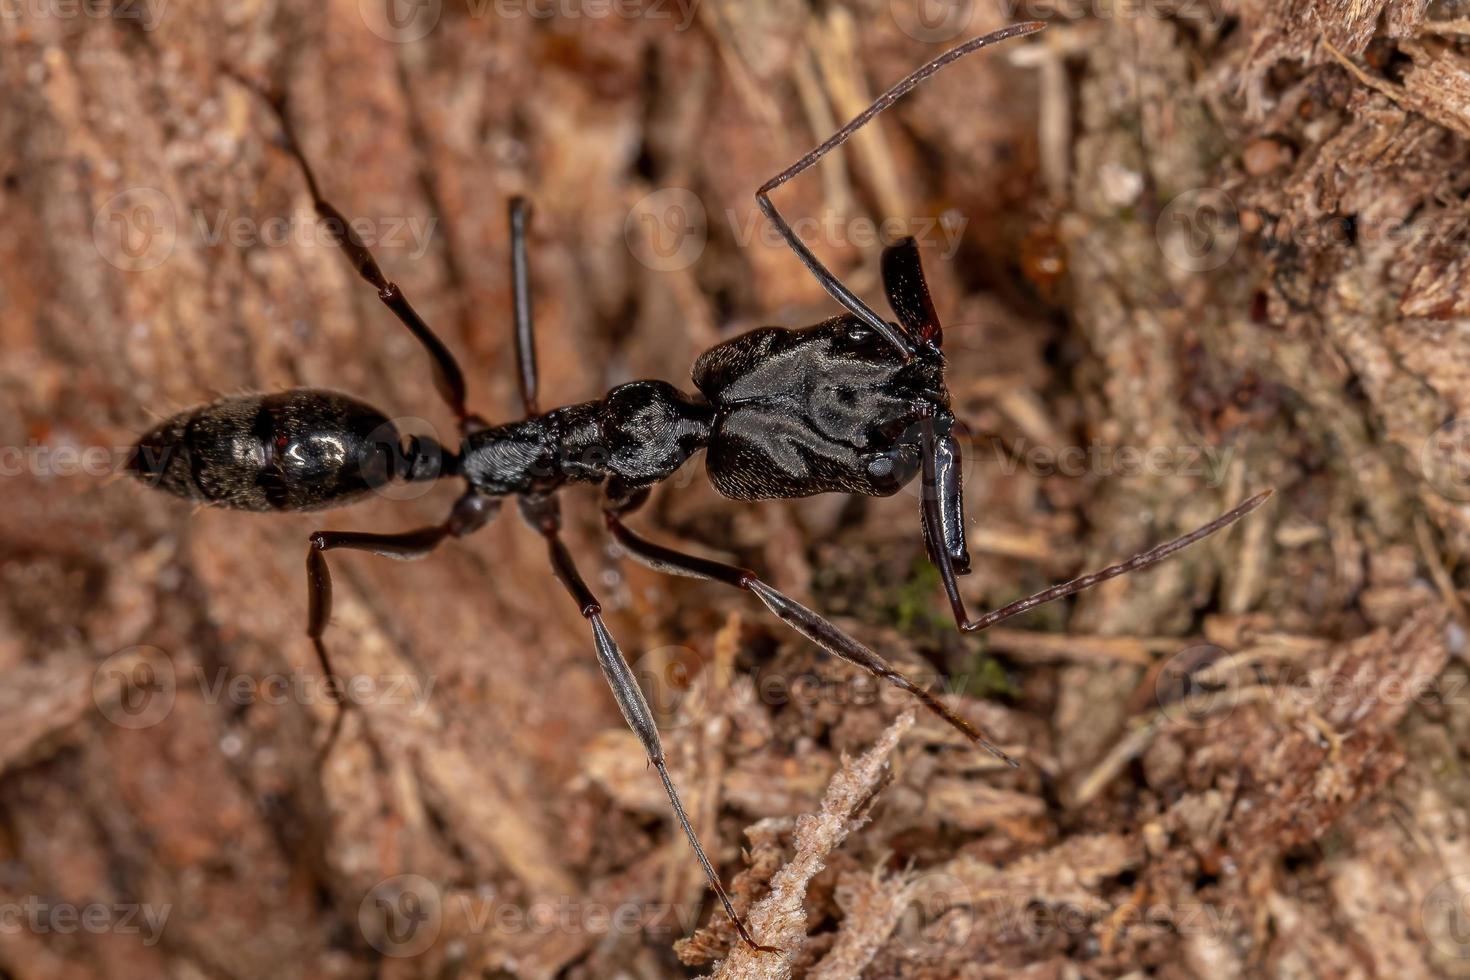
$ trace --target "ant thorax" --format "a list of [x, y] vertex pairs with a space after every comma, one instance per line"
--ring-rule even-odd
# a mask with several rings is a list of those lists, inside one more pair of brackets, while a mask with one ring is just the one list
[[462, 443], [461, 473], [478, 493], [494, 496], [546, 494], [569, 482], [601, 483], [609, 479], [630, 490], [659, 484], [707, 444], [713, 415], [712, 407], [663, 381], [638, 381], [616, 386], [602, 399], [568, 406], [526, 419], [469, 433]]

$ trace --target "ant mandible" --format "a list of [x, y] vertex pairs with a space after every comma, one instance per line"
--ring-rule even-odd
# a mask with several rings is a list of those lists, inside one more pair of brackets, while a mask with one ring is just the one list
[[[1114, 565], [972, 619], [966, 613], [955, 578], [969, 572], [958, 446], [945, 380], [941, 330], [912, 238], [887, 247], [881, 257], [882, 283], [898, 322], [884, 320], [834, 276], [796, 235], [774, 206], [769, 193], [803, 172], [915, 86], [951, 62], [988, 45], [1041, 30], [1045, 24], [1029, 21], [956, 46], [900, 81], [834, 135], [756, 191], [760, 208], [826, 291], [848, 312], [804, 329], [768, 327], [746, 332], [703, 353], [692, 369], [697, 396], [658, 380], [614, 386], [602, 399], [541, 412], [537, 406], [537, 377], [526, 248], [529, 205], [519, 197], [509, 202], [515, 348], [524, 418], [492, 427], [467, 410], [463, 374], [452, 354], [381, 271], [366, 245], [324, 195], [291, 127], [283, 100], [266, 94], [325, 226], [360, 274], [430, 355], [437, 390], [458, 419], [461, 440], [455, 452], [426, 437], [402, 437], [381, 411], [340, 393], [311, 389], [230, 397], [174, 416], [142, 437], [129, 460], [130, 472], [151, 485], [204, 504], [254, 511], [306, 511], [345, 504], [395, 480], [465, 479], [467, 487], [442, 523], [402, 533], [316, 531], [307, 549], [308, 632], [325, 675], [336, 678], [323, 640], [333, 594], [325, 552], [342, 549], [401, 559], [419, 558], [486, 525], [506, 497], [515, 497], [523, 517], [546, 541], [552, 570], [590, 624], [598, 660], [618, 705], [658, 774], [706, 878], [744, 942], [759, 949], [737, 914], [688, 819], [667, 768], [652, 712], [563, 540], [557, 491], [568, 482], [603, 485], [605, 526], [631, 556], [657, 571], [719, 582], [752, 593], [778, 618], [828, 652], [908, 691], [928, 709], [1011, 766], [1018, 764], [963, 718], [855, 638], [743, 568], [677, 551], [640, 537], [623, 523], [656, 486], [701, 450], [715, 490], [732, 499], [796, 498], [829, 492], [890, 496], [918, 476], [922, 482], [921, 522], [928, 556], [936, 564], [959, 630], [976, 632], [1037, 606], [1150, 565], [1233, 523], [1265, 502], [1267, 490], [1193, 532]], [[324, 744], [330, 746], [342, 723], [339, 711]]]

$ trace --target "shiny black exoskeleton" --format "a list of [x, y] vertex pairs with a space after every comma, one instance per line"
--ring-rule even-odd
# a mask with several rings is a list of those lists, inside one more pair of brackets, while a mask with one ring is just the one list
[[393, 481], [462, 476], [475, 493], [489, 497], [548, 495], [567, 483], [608, 483], [619, 498], [666, 480], [693, 455], [705, 450], [708, 475], [719, 492], [734, 499], [794, 498], [829, 492], [890, 495], [911, 481], [920, 471], [920, 419], [927, 413], [950, 426], [941, 353], [926, 343], [906, 362], [890, 344], [849, 315], [807, 329], [766, 328], [743, 334], [704, 353], [694, 367], [695, 396], [657, 380], [618, 385], [602, 399], [572, 405], [502, 425], [471, 428], [453, 455], [421, 437], [404, 437], [383, 413], [344, 394], [310, 389], [229, 398], [170, 418], [141, 439], [132, 459], [133, 472], [162, 489], [202, 503], [248, 510], [304, 511], [346, 504]]
[[[701, 452], [716, 490], [733, 499], [791, 498], [829, 492], [888, 495], [921, 477], [920, 525], [961, 631], [980, 630], [1035, 606], [1153, 563], [1242, 517], [1266, 498], [1260, 494], [1203, 528], [1123, 562], [971, 620], [960, 598], [955, 577], [968, 571], [959, 453], [944, 375], [942, 333], [912, 239], [884, 249], [881, 278], [897, 322], [886, 321], [850, 291], [800, 242], [768, 194], [803, 171], [929, 75], [972, 50], [1043, 27], [1033, 22], [994, 32], [949, 51], [900, 82], [827, 141], [757, 190], [757, 202], [787, 243], [847, 313], [805, 329], [769, 327], [742, 334], [703, 353], [693, 368], [694, 394], [657, 380], [618, 385], [600, 399], [542, 412], [539, 408], [525, 238], [529, 207], [517, 198], [510, 206], [515, 341], [524, 416], [493, 427], [467, 412], [463, 374], [453, 356], [388, 279], [340, 213], [326, 201], [278, 99], [270, 99], [323, 222], [356, 269], [429, 353], [437, 389], [459, 420], [460, 442], [450, 450], [429, 439], [403, 436], [383, 413], [345, 395], [315, 389], [229, 398], [171, 418], [140, 439], [128, 466], [145, 483], [206, 504], [258, 511], [303, 511], [349, 503], [396, 480], [463, 479], [466, 490], [439, 524], [399, 533], [315, 531], [307, 547], [308, 632], [325, 673], [334, 674], [323, 638], [330, 617], [332, 582], [324, 553], [342, 548], [397, 558], [422, 558], [447, 539], [465, 536], [484, 526], [510, 496], [547, 546], [551, 567], [591, 626], [598, 662], [628, 723], [660, 776], [675, 813], [716, 895], [746, 942], [755, 945], [728, 899], [685, 814], [665, 764], [655, 720], [589, 589], [562, 541], [556, 491], [570, 482], [602, 485], [606, 527], [633, 558], [660, 571], [718, 582], [748, 591], [782, 621], [824, 649], [909, 692], [966, 736], [1016, 765], [965, 719], [855, 638], [745, 569], [663, 547], [634, 533], [622, 520], [691, 457]], [[340, 712], [324, 746], [332, 746], [342, 721]]]
[[207, 504], [256, 511], [304, 511], [343, 504], [385, 487], [396, 479], [431, 479], [439, 476], [442, 454], [437, 446], [414, 437], [403, 442], [394, 424], [381, 412], [357, 400], [334, 392], [297, 389], [279, 393], [235, 396], [172, 417], [141, 438], [130, 459], [130, 470], [149, 483], [182, 497]]
[[708, 442], [712, 411], [708, 405], [661, 381], [638, 381], [614, 387], [604, 398], [558, 409], [520, 421], [469, 433], [462, 444], [462, 473], [472, 488], [486, 495], [548, 495], [569, 482], [598, 483], [612, 481], [629, 488], [648, 486], [663, 481]]

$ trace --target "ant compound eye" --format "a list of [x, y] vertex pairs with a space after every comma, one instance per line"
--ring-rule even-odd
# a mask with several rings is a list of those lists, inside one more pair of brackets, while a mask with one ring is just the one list
[[848, 339], [854, 341], [861, 341], [867, 338], [869, 332], [867, 328], [859, 324], [854, 324], [849, 327], [847, 333]]
[[869, 460], [866, 467], [868, 475], [875, 480], [886, 480], [892, 478], [894, 471], [894, 464], [892, 459], [885, 455], [875, 457]]

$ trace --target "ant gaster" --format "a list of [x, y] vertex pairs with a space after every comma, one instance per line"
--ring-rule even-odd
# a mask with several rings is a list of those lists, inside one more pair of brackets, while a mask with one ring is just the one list
[[[320, 218], [360, 274], [429, 353], [437, 389], [458, 419], [462, 440], [454, 451], [424, 437], [402, 437], [382, 412], [340, 393], [311, 389], [232, 397], [175, 416], [141, 438], [129, 469], [152, 485], [205, 504], [255, 511], [302, 511], [342, 505], [394, 480], [464, 479], [467, 487], [442, 523], [399, 534], [315, 531], [307, 549], [308, 632], [326, 675], [335, 677], [322, 639], [331, 611], [331, 581], [325, 553], [341, 548], [401, 559], [424, 557], [447, 539], [463, 537], [486, 525], [508, 496], [545, 541], [553, 571], [590, 624], [598, 660], [621, 710], [659, 774], [674, 811], [713, 890], [744, 941], [755, 947], [690, 824], [668, 771], [652, 713], [590, 590], [562, 541], [557, 491], [569, 482], [604, 486], [606, 528], [631, 556], [658, 571], [719, 582], [752, 593], [778, 618], [828, 652], [912, 693], [929, 710], [1012, 766], [1017, 763], [965, 719], [830, 621], [773, 588], [748, 569], [683, 553], [647, 540], [627, 527], [623, 519], [647, 500], [650, 490], [701, 450], [714, 488], [733, 499], [794, 498], [829, 492], [890, 496], [918, 476], [922, 481], [921, 521], [928, 555], [938, 569], [959, 630], [978, 631], [1038, 605], [1154, 563], [1245, 516], [1270, 494], [1259, 494], [1202, 528], [1123, 562], [972, 619], [966, 614], [955, 579], [969, 570], [957, 440], [944, 377], [942, 334], [912, 238], [887, 247], [881, 258], [882, 281], [897, 322], [884, 320], [837, 279], [798, 238], [771, 202], [770, 192], [801, 173], [923, 80], [959, 57], [994, 43], [1038, 31], [1045, 25], [1031, 21], [960, 44], [898, 83], [820, 146], [757, 190], [760, 208], [845, 314], [804, 329], [769, 327], [746, 332], [705, 352], [693, 366], [694, 396], [658, 380], [617, 385], [601, 399], [539, 412], [526, 242], [530, 207], [519, 197], [509, 202], [515, 339], [523, 419], [491, 427], [467, 411], [463, 374], [454, 358], [383, 272], [341, 213], [328, 203], [289, 123], [283, 100], [266, 95], [281, 122], [286, 147], [298, 162]], [[340, 711], [325, 744], [330, 745], [341, 723]]]

